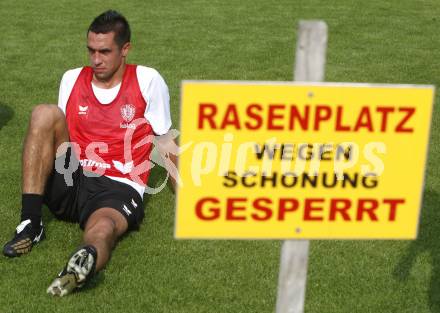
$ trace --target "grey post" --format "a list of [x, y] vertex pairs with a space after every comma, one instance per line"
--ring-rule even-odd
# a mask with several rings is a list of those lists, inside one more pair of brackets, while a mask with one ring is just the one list
[[[288, 240], [283, 242], [281, 254], [278, 288], [276, 307], [276, 313], [303, 313], [306, 286], [309, 245], [309, 240]], [[319, 82], [324, 80], [327, 40], [327, 26], [325, 22], [321, 21], [300, 21], [299, 26], [299, 31], [296, 49], [296, 55], [294, 75], [294, 81], [300, 81]], [[291, 231], [295, 231], [293, 225]]]

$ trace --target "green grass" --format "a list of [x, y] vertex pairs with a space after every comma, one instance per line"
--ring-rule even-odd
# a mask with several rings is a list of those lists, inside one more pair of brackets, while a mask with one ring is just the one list
[[[132, 24], [134, 48], [128, 61], [155, 67], [162, 73], [170, 88], [174, 125], [178, 127], [180, 81], [184, 79], [214, 79], [284, 81], [292, 78], [297, 23], [301, 19], [323, 19], [329, 24], [329, 42], [326, 71], [326, 81], [439, 84], [440, 54], [440, 7], [437, 0], [369, 1], [339, 0], [235, 1], [131, 1], [124, 4], [120, 1], [98, 2], [45, 1], [31, 2], [2, 0], [0, 4], [3, 20], [0, 26], [0, 195], [0, 226], [0, 244], [10, 239], [19, 217], [21, 145], [31, 107], [38, 103], [56, 103], [59, 80], [64, 70], [86, 64], [85, 31], [94, 16], [110, 7], [121, 10]], [[274, 312], [280, 245], [279, 241], [177, 241], [173, 239], [174, 195], [168, 189], [146, 199], [146, 219], [140, 231], [130, 234], [120, 242], [106, 270], [100, 273], [86, 290], [62, 299], [51, 299], [44, 291], [82, 237], [78, 226], [57, 221], [47, 211], [44, 215], [48, 238], [28, 256], [11, 260], [0, 257], [0, 312], [80, 312], [88, 310], [103, 312]], [[440, 233], [438, 208], [440, 203], [440, 148], [439, 109], [434, 110], [423, 210], [419, 239], [414, 241], [313, 241], [311, 246], [306, 304], [306, 313], [336, 312], [372, 312], [376, 313], [405, 312], [432, 313], [440, 311]], [[159, 183], [164, 173], [156, 170], [151, 177]]]

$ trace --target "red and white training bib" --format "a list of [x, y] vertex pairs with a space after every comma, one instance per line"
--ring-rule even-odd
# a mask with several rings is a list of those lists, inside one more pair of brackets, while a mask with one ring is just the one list
[[100, 103], [92, 89], [93, 71], [91, 67], [83, 67], [71, 91], [65, 110], [67, 123], [71, 142], [77, 143], [75, 151], [85, 171], [91, 171], [103, 175], [128, 179], [142, 185], [146, 184], [149, 174], [149, 165], [148, 158], [151, 151], [154, 132], [150, 124], [145, 117], [144, 114], [148, 105], [142, 95], [136, 73], [136, 65], [127, 65], [125, 70], [119, 91], [114, 100], [107, 104]]

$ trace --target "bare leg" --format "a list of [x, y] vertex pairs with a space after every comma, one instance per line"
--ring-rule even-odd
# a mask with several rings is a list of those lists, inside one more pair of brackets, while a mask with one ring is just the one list
[[46, 291], [53, 296], [63, 296], [82, 286], [93, 273], [93, 266], [95, 266], [95, 273], [104, 268], [110, 258], [111, 253], [116, 243], [117, 239], [125, 233], [128, 227], [127, 221], [123, 215], [117, 211], [109, 207], [105, 207], [95, 211], [89, 218], [86, 225], [83, 237], [84, 245], [75, 252], [70, 258], [65, 268], [52, 283]]
[[22, 205], [20, 223], [17, 227], [13, 238], [3, 246], [3, 254], [9, 257], [16, 257], [30, 252], [34, 245], [44, 239], [45, 235], [41, 219], [41, 210], [46, 182], [52, 170], [54, 162], [56, 149], [61, 143], [69, 141], [68, 132], [64, 115], [62, 111], [55, 105], [38, 105], [33, 110], [30, 119], [29, 125], [24, 144], [22, 164]]
[[63, 112], [55, 105], [38, 105], [33, 109], [30, 120], [28, 129], [24, 143], [22, 163], [22, 193], [40, 194], [44, 193], [45, 184], [52, 170], [57, 148], [61, 144], [69, 141], [67, 126]]
[[127, 221], [121, 213], [111, 208], [101, 208], [93, 213], [89, 218], [87, 222], [83, 236], [84, 245], [93, 245], [97, 251], [97, 255], [96, 272], [104, 268], [110, 258], [111, 253], [116, 243], [117, 239], [127, 231], [128, 225]]

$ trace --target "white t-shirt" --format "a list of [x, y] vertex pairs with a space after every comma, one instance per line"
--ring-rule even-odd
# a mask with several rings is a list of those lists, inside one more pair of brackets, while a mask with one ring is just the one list
[[[171, 122], [168, 87], [162, 77], [155, 69], [138, 65], [136, 71], [138, 81], [142, 95], [147, 104], [146, 110], [144, 113], [146, 120], [150, 123], [155, 134], [160, 135], [167, 133], [171, 126]], [[77, 68], [65, 72], [62, 78], [60, 85], [58, 102], [58, 106], [66, 115], [66, 108], [69, 97], [82, 68]], [[121, 84], [109, 89], [100, 88], [92, 84], [93, 91], [97, 99], [103, 104], [108, 104], [114, 100], [119, 91]], [[146, 187], [125, 178], [106, 176], [112, 179], [128, 184], [138, 191], [142, 198]]]

